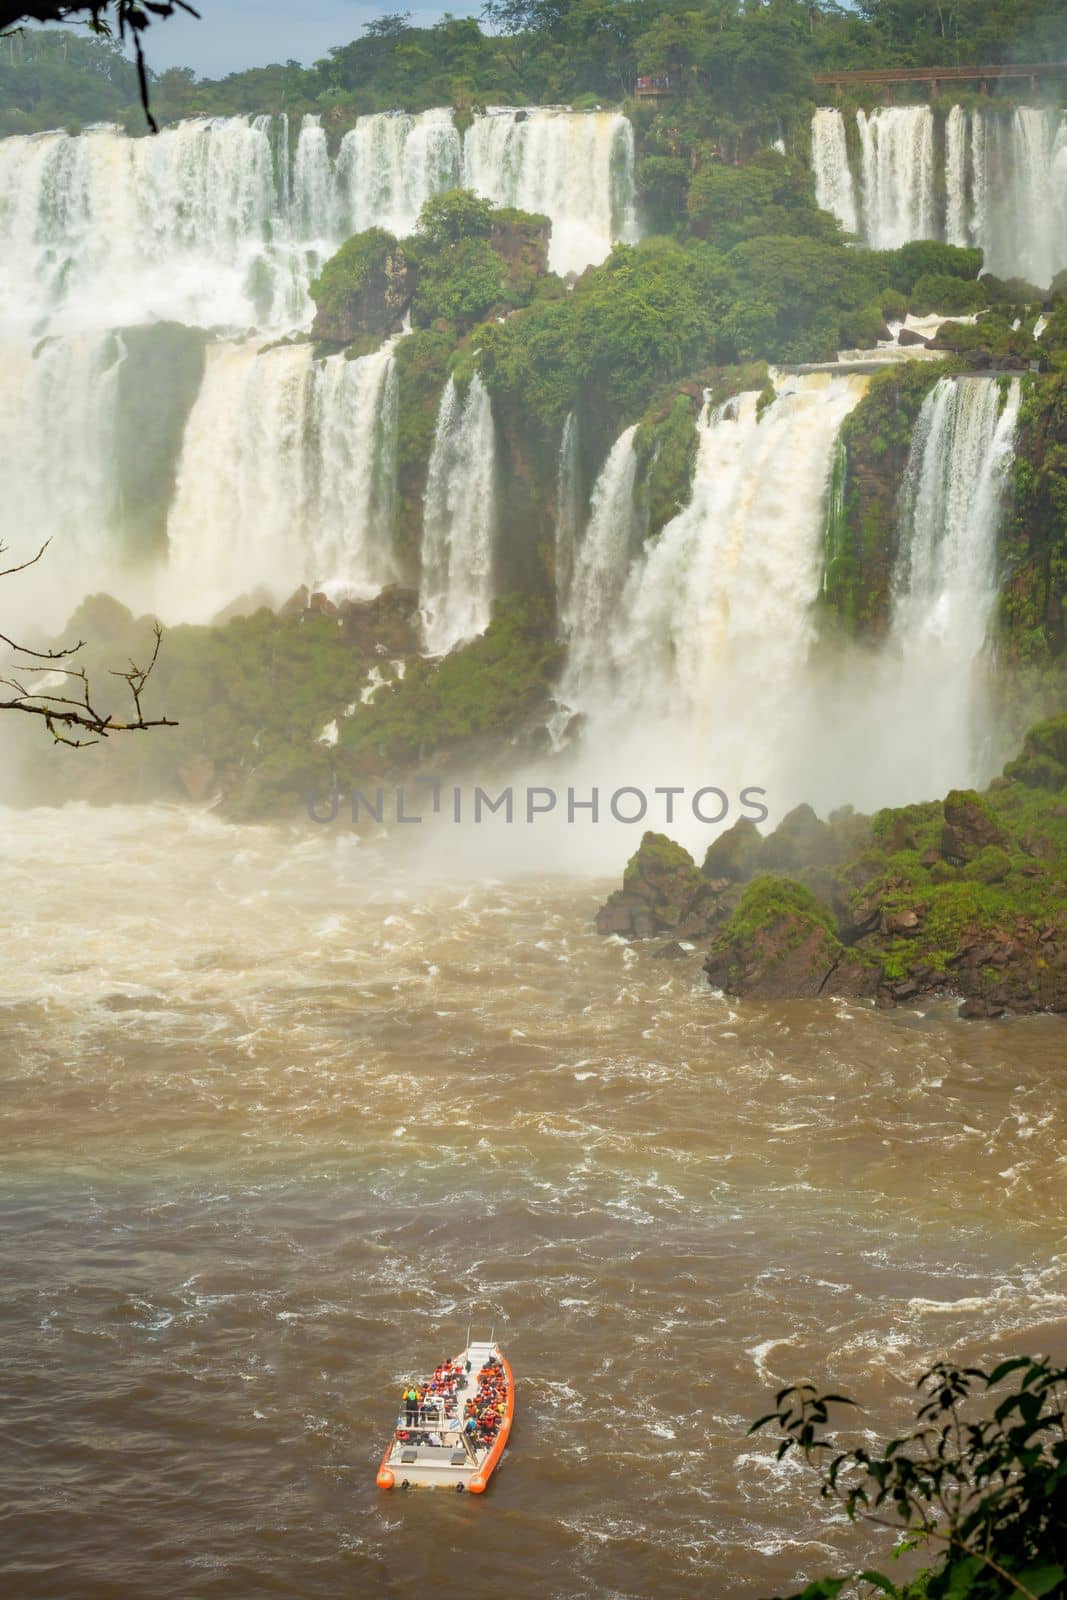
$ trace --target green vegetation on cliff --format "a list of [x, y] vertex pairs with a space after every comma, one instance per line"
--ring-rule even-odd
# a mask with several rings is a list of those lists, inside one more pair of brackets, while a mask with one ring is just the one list
[[480, 638], [437, 661], [418, 656], [409, 662], [405, 676], [380, 691], [369, 705], [358, 707], [341, 725], [336, 762], [341, 777], [357, 780], [372, 775], [395, 775], [429, 762], [452, 765], [480, 752], [496, 754], [515, 737], [534, 728], [546, 712], [550, 687], [560, 664], [560, 650], [551, 637], [549, 620], [537, 604], [513, 597], [497, 601], [490, 626]]
[[[394, 237], [381, 228], [372, 228], [349, 238], [325, 264], [310, 285], [310, 293], [316, 304], [315, 337], [343, 343], [356, 339], [362, 334], [375, 333], [380, 337], [388, 333], [409, 300], [405, 256]], [[390, 276], [396, 279], [395, 294], [389, 304]]]
[[924, 400], [946, 369], [924, 361], [894, 366], [873, 378], [868, 392], [846, 420], [839, 436], [837, 460], [827, 516], [822, 603], [825, 616], [838, 619], [849, 636], [877, 638], [884, 632], [889, 616], [891, 578], [898, 551], [898, 494], [911, 447], [914, 424]]
[[[702, 872], [706, 891], [697, 892], [691, 858], [669, 841], [648, 834], [626, 871], [622, 890], [610, 899], [596, 920], [600, 931], [648, 936], [673, 925], [682, 884], [687, 932], [713, 936], [705, 969], [714, 985], [757, 998], [840, 994], [876, 997], [884, 1004], [945, 992], [965, 997], [969, 1016], [1044, 1009], [1067, 1011], [1067, 713], [1031, 728], [1020, 756], [984, 794], [953, 790], [944, 800], [884, 810], [867, 819], [846, 808], [822, 823], [807, 806], [799, 807], [762, 839], [751, 822], [741, 820], [711, 846]], [[659, 865], [670, 848], [670, 874]]]
[[1004, 630], [1014, 655], [1023, 660], [1040, 662], [1063, 655], [1067, 640], [1067, 373], [1029, 382], [1021, 410], [1018, 448], [1014, 476], [1014, 518], [1005, 538], [1008, 570], [1002, 590], [1001, 609]]
[[[414, 593], [389, 588], [372, 601], [335, 606], [303, 590], [277, 613], [266, 608], [205, 626], [183, 625], [168, 629], [145, 699], [149, 716], [162, 709], [179, 724], [164, 737], [60, 753], [26, 734], [20, 746], [29, 793], [48, 791], [56, 759], [63, 760], [64, 797], [113, 802], [184, 798], [217, 804], [227, 817], [299, 819], [309, 792], [327, 795], [334, 780], [346, 786], [372, 776], [400, 778], [428, 760], [451, 772], [472, 756], [494, 757], [542, 728], [561, 653], [552, 636], [551, 619], [535, 600], [501, 599], [486, 634], [439, 661], [422, 657]], [[154, 619], [136, 617], [108, 596], [86, 600], [71, 620], [72, 635], [91, 640], [81, 659], [99, 696], [107, 696], [109, 667], [128, 656], [142, 658]]]

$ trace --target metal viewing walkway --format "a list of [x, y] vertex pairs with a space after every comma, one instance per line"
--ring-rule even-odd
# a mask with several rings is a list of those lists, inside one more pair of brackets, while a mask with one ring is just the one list
[[1029, 88], [1036, 90], [1040, 81], [1067, 77], [1067, 61], [1055, 63], [1013, 64], [959, 67], [890, 68], [814, 74], [815, 84], [831, 87], [838, 96], [848, 88], [913, 83], [930, 84], [932, 97], [936, 97], [945, 83], [978, 83], [981, 93], [989, 93], [991, 85], [1003, 80], [1028, 80]]

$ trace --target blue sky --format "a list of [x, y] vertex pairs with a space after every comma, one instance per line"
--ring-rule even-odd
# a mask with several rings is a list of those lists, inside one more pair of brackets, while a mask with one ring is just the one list
[[190, 0], [202, 14], [199, 21], [178, 13], [168, 20], [153, 25], [146, 36], [146, 56], [157, 72], [174, 65], [192, 66], [201, 75], [215, 77], [247, 67], [292, 59], [308, 64], [325, 55], [331, 45], [345, 43], [359, 36], [363, 24], [388, 12], [410, 10], [415, 24], [429, 25], [449, 10], [456, 15], [477, 15], [482, 4], [453, 0], [451, 4], [430, 0], [284, 0]]

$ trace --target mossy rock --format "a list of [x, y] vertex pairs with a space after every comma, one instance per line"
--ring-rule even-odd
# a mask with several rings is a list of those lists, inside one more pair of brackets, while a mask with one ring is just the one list
[[789, 813], [763, 843], [761, 864], [765, 870], [795, 872], [808, 868], [829, 866], [836, 861], [838, 853], [835, 837], [830, 827], [818, 817], [810, 805], [802, 804]]
[[1067, 713], [1038, 724], [1028, 732], [1020, 758], [1006, 766], [1005, 775], [1031, 788], [1044, 789], [1054, 792], [1067, 789]]
[[747, 886], [736, 909], [710, 950], [704, 969], [712, 986], [752, 999], [814, 998], [825, 993], [873, 997], [881, 975], [880, 965], [847, 951], [839, 938], [832, 914], [802, 885], [790, 879], [763, 874]]
[[414, 276], [403, 248], [386, 231], [374, 228], [350, 237], [325, 264], [309, 289], [317, 308], [311, 332], [314, 339], [341, 346], [371, 336], [379, 340], [399, 331], [414, 290]]
[[663, 834], [648, 831], [626, 866], [622, 889], [611, 896], [595, 918], [598, 932], [641, 938], [668, 933], [691, 938], [704, 936], [728, 914], [733, 902], [710, 885], [687, 851]]
[[764, 841], [755, 822], [748, 818], [741, 818], [716, 838], [708, 848], [701, 871], [706, 879], [726, 879], [732, 882], [742, 883], [750, 879], [760, 870]]
[[996, 884], [1004, 881], [1012, 871], [1013, 861], [1008, 852], [996, 845], [990, 845], [980, 851], [964, 870], [964, 877], [985, 884]]

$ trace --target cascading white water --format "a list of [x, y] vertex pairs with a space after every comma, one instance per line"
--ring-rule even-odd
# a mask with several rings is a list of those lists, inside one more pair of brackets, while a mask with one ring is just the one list
[[629, 566], [639, 544], [640, 527], [634, 500], [637, 461], [634, 449], [635, 424], [624, 431], [615, 442], [594, 486], [587, 525], [579, 540], [573, 557], [571, 583], [561, 619], [568, 645], [567, 662], [560, 689], [560, 699], [574, 709], [582, 709], [610, 688], [611, 638], [618, 621], [617, 609], [625, 585]]
[[565, 421], [561, 439], [557, 479], [557, 506], [554, 569], [557, 615], [561, 620], [566, 614], [573, 577], [575, 553], [581, 518], [581, 470], [577, 418], [571, 411]]
[[925, 401], [914, 434], [901, 502], [900, 551], [894, 579], [894, 604], [888, 651], [899, 660], [894, 691], [898, 701], [894, 720], [904, 727], [921, 723], [933, 763], [931, 792], [940, 793], [953, 784], [982, 781], [990, 775], [982, 766], [987, 718], [983, 715], [981, 657], [988, 638], [997, 598], [997, 542], [1014, 443], [1021, 394], [1019, 380], [1011, 380], [1006, 396], [999, 381], [980, 378], [941, 379]]
[[295, 237], [302, 240], [332, 241], [341, 230], [337, 210], [333, 166], [330, 158], [326, 134], [318, 116], [305, 116], [299, 135], [293, 160], [288, 215]]
[[973, 199], [969, 241], [984, 249], [986, 269], [1002, 277], [1019, 276], [1045, 289], [1059, 270], [1067, 266], [1067, 117], [1048, 109], [1018, 108], [1008, 117], [970, 113], [972, 127], [970, 180]]
[[[746, 784], [765, 787], [776, 814], [809, 795], [820, 723], [803, 705], [815, 627], [813, 609], [820, 585], [825, 504], [835, 444], [842, 422], [865, 392], [870, 379], [857, 374], [780, 378], [778, 399], [761, 411], [759, 394], [747, 393], [703, 415], [690, 503], [652, 540], [642, 544], [634, 497], [635, 464], [632, 429], [618, 439], [596, 485], [587, 530], [578, 548], [568, 616], [568, 657], [559, 692], [563, 705], [585, 717], [582, 747], [574, 753], [575, 781], [600, 786], [656, 782], [693, 788], [715, 783], [736, 796]], [[707, 829], [679, 814], [671, 834], [707, 841]]]
[[36, 350], [26, 342], [7, 342], [0, 365], [0, 437], [4, 442], [4, 491], [0, 499], [0, 540], [11, 553], [4, 566], [28, 559], [48, 540], [52, 545], [39, 565], [5, 584], [5, 610], [43, 627], [60, 627], [81, 595], [113, 586], [123, 556], [113, 536], [117, 515], [117, 382], [125, 352], [120, 336], [104, 333], [49, 340]]
[[490, 398], [479, 375], [474, 376], [463, 399], [451, 377], [441, 398], [425, 493], [420, 604], [426, 650], [433, 655], [445, 654], [458, 644], [482, 633], [489, 624], [494, 590], [495, 490], [495, 429]]
[[634, 236], [633, 133], [628, 120], [615, 113], [574, 113], [537, 109], [476, 117], [462, 141], [448, 108], [412, 115], [388, 113], [362, 117], [344, 138], [335, 162], [318, 116], [305, 116], [289, 163], [289, 128], [285, 117], [196, 118], [165, 129], [158, 137], [131, 139], [115, 126], [100, 126], [75, 136], [60, 132], [0, 140], [0, 327], [57, 331], [169, 319], [200, 326], [306, 326], [312, 313], [307, 286], [319, 262], [351, 232], [374, 226], [410, 234], [427, 197], [460, 183], [475, 187], [489, 199], [547, 214], [552, 224], [551, 262], [558, 271], [579, 270], [606, 255], [614, 238]]
[[861, 110], [857, 114], [862, 156], [862, 208], [866, 241], [875, 249], [892, 249], [914, 239], [933, 237], [936, 214], [934, 187], [934, 117], [929, 107], [883, 107], [869, 114]]
[[814, 113], [812, 129], [812, 165], [814, 173], [817, 204], [837, 217], [847, 232], [857, 233], [859, 223], [854, 180], [849, 163], [845, 122], [841, 112], [834, 108], [820, 108]]
[[[953, 106], [944, 121], [943, 199], [939, 192], [934, 115], [928, 107], [889, 107], [857, 115], [861, 147], [860, 192], [860, 231], [867, 245], [888, 249], [922, 237], [983, 249], [985, 270], [1002, 277], [1022, 277], [1044, 289], [1067, 264], [1067, 116], [1053, 108], [973, 109]], [[816, 111], [812, 128], [812, 161], [818, 202], [851, 229], [856, 223], [855, 178], [849, 167], [843, 118], [833, 107]]]
[[[10, 463], [4, 509], [13, 548], [54, 534], [62, 576], [47, 583], [36, 615], [60, 622], [88, 587], [109, 589], [134, 604], [151, 603], [141, 573], [124, 572], [123, 539], [142, 557], [159, 554], [165, 522], [174, 548], [159, 602], [166, 617], [199, 619], [244, 591], [259, 588], [280, 599], [302, 581], [359, 593], [397, 576], [392, 542], [396, 377], [387, 355], [313, 365], [309, 347], [266, 350], [243, 331], [309, 326], [312, 308], [307, 286], [322, 260], [351, 231], [375, 225], [410, 233], [428, 196], [463, 182], [476, 183], [490, 199], [534, 205], [553, 223], [553, 260], [569, 269], [601, 258], [633, 219], [632, 129], [618, 114], [531, 110], [479, 116], [462, 140], [450, 109], [389, 114], [361, 117], [333, 159], [320, 118], [308, 115], [292, 132], [286, 116], [194, 119], [166, 129], [156, 138], [131, 139], [116, 127], [0, 139], [0, 400]], [[140, 538], [118, 481], [120, 451], [141, 424], [162, 434], [156, 454], [171, 457], [156, 483], [169, 496], [189, 396], [163, 356], [133, 381], [151, 386], [144, 419], [116, 418], [116, 374], [124, 356], [119, 328], [150, 328], [163, 321], [242, 333], [211, 346], [201, 394], [188, 419], [173, 505], [153, 505], [151, 537]], [[479, 568], [472, 574], [466, 614], [452, 616], [464, 583], [454, 571], [436, 637], [450, 641], [486, 626], [490, 578]], [[471, 424], [491, 425], [488, 398], [473, 385]], [[492, 482], [491, 455], [469, 469], [472, 483]], [[63, 461], [64, 482], [35, 463]], [[487, 528], [475, 519], [472, 552]]]
[[577, 113], [549, 110], [522, 110], [492, 113], [475, 118], [464, 139], [463, 162], [464, 183], [495, 202], [550, 217], [553, 225], [549, 259], [552, 269], [563, 274], [603, 260], [614, 240], [635, 238], [633, 129], [627, 118], [617, 113]]
[[435, 109], [414, 116], [394, 111], [361, 117], [342, 140], [337, 163], [338, 206], [344, 219], [344, 233], [357, 232], [376, 225], [401, 236], [414, 230], [423, 204], [434, 194], [462, 184], [462, 144], [450, 109]]
[[316, 363], [307, 344], [264, 349], [254, 342], [241, 345], [224, 344], [210, 348], [202, 389], [188, 421], [169, 524], [170, 560], [161, 582], [157, 604], [161, 615], [203, 622], [241, 594], [263, 593], [276, 604], [302, 583], [339, 597], [367, 597], [398, 576], [393, 524], [396, 412], [394, 367], [389, 346], [353, 362], [340, 355]]
[[275, 188], [270, 119], [218, 118], [184, 122], [151, 138], [131, 139], [112, 126], [91, 129], [75, 137], [62, 132], [0, 139], [0, 145], [0, 327], [62, 329], [127, 325], [167, 318], [199, 326], [297, 321], [306, 313], [307, 261], [287, 236]]
[[973, 244], [971, 221], [968, 214], [968, 160], [970, 137], [967, 113], [958, 104], [950, 109], [945, 128], [946, 152], [945, 184], [946, 190], [946, 242], [963, 247]]
[[751, 711], [759, 707], [760, 737], [769, 747], [788, 730], [791, 695], [815, 632], [811, 609], [820, 585], [823, 516], [835, 442], [842, 423], [866, 392], [867, 378], [822, 375], [782, 381], [780, 396], [761, 417], [756, 393], [745, 394], [704, 416], [690, 504], [668, 524], [629, 577], [615, 634], [614, 655], [620, 701], [653, 717], [665, 701], [678, 709], [691, 739], [713, 738], [718, 756], [729, 746], [741, 752], [752, 738]]

